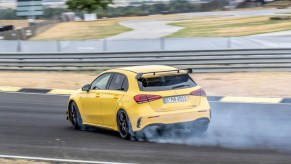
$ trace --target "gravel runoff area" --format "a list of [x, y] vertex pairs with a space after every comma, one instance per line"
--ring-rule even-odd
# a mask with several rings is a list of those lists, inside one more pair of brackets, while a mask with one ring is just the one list
[[[206, 73], [192, 74], [193, 79], [201, 86], [205, 89], [208, 95], [213, 96], [230, 96], [253, 97], [287, 97], [285, 98], [291, 97], [291, 87], [290, 83], [291, 79], [291, 72], [242, 72], [240, 73]], [[90, 83], [95, 79], [99, 72], [37, 72], [12, 72], [0, 71], [0, 86], [24, 87], [31, 88], [40, 88], [63, 89], [79, 89], [84, 85]]]
[[[0, 163], [3, 164], [54, 164], [50, 162], [50, 163], [39, 161], [26, 160], [22, 160], [16, 159], [18, 160], [10, 159], [0, 158]], [[56, 164], [61, 164], [61, 163], [53, 163]], [[62, 164], [65, 164], [63, 162]]]

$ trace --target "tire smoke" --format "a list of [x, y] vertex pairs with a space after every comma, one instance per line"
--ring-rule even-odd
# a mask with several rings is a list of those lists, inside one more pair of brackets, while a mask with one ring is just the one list
[[[245, 104], [243, 105], [231, 103], [227, 104], [211, 103], [212, 113], [212, 119], [208, 131], [203, 134], [198, 135], [196, 134], [192, 134], [186, 131], [177, 131], [171, 132], [161, 135], [156, 135], [153, 137], [147, 139], [150, 141], [160, 143], [168, 143], [183, 144], [199, 146], [216, 146], [234, 149], [263, 149], [285, 151], [291, 151], [291, 105], [287, 105], [280, 108], [276, 108], [276, 105], [256, 104], [258, 105]], [[147, 136], [153, 136], [153, 134], [147, 134]]]

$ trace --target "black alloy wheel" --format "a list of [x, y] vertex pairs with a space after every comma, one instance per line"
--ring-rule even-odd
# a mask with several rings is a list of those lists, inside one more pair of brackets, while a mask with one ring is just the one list
[[131, 139], [132, 135], [131, 134], [131, 124], [129, 120], [128, 116], [124, 110], [120, 110], [117, 115], [117, 122], [119, 133], [122, 139], [126, 139], [127, 140]]
[[69, 113], [70, 120], [74, 129], [79, 130], [85, 130], [86, 128], [86, 127], [83, 123], [81, 116], [79, 112], [79, 110], [76, 103], [74, 102], [73, 102], [70, 104]]

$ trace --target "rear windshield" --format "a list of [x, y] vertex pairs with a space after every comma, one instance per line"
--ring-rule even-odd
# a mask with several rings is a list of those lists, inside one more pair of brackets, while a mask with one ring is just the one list
[[195, 86], [197, 85], [188, 74], [186, 74], [184, 75], [165, 76], [164, 76], [152, 78], [147, 78], [141, 79], [138, 81], [140, 90], [143, 91], [160, 91], [177, 89], [194, 87]]

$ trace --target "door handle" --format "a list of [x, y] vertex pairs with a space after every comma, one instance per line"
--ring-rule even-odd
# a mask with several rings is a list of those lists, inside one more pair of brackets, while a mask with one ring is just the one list
[[95, 97], [98, 98], [100, 97], [100, 94], [96, 94]]
[[115, 96], [112, 98], [117, 99], [118, 99], [118, 96]]

